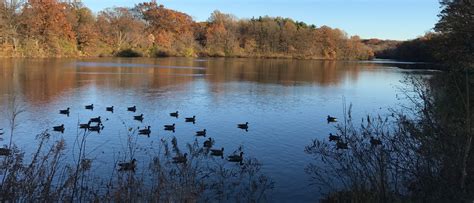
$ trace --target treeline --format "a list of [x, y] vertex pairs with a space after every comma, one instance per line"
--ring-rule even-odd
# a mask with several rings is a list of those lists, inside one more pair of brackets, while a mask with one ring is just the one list
[[316, 59], [369, 59], [373, 57], [371, 49], [362, 43], [359, 37], [355, 36], [349, 37], [344, 31], [324, 26], [318, 27], [286, 18], [263, 17], [248, 19], [238, 19], [232, 15], [215, 11], [206, 22], [196, 22], [187, 14], [166, 8], [155, 1], [140, 3], [133, 8], [117, 7], [105, 9], [95, 14], [89, 9], [80, 3], [72, 3], [56, 0], [29, 0], [25, 1], [11, 0], [1, 0], [0, 5], [0, 56], [13, 57], [52, 57], [87, 56], [145, 56], [149, 57], [164, 56], [184, 56], [188, 57], [203, 56], [242, 57], [278, 57]]
[[443, 49], [441, 42], [442, 38], [439, 33], [434, 33], [430, 32], [421, 37], [412, 40], [402, 41], [384, 40], [372, 39], [363, 41], [365, 44], [373, 49], [375, 57], [383, 59], [392, 59], [404, 61], [425, 62], [440, 62], [440, 55], [439, 50]]

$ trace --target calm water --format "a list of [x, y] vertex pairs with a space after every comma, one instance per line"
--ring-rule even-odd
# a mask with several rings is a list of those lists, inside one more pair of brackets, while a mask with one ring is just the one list
[[[275, 181], [275, 188], [271, 195], [273, 201], [313, 201], [318, 199], [320, 194], [316, 187], [309, 186], [310, 180], [304, 169], [313, 159], [304, 153], [304, 147], [310, 144], [313, 139], [326, 139], [328, 132], [334, 132], [334, 124], [326, 124], [326, 115], [342, 116], [343, 97], [353, 105], [353, 116], [357, 118], [369, 114], [386, 114], [388, 108], [400, 102], [396, 97], [401, 79], [412, 72], [396, 68], [398, 63], [346, 62], [236, 59], [184, 59], [180, 58], [146, 59], [101, 58], [97, 59], [27, 59], [1, 59], [0, 67], [0, 107], [5, 110], [8, 96], [16, 93], [27, 109], [21, 118], [21, 125], [15, 139], [16, 144], [25, 149], [34, 144], [34, 136], [42, 130], [65, 123], [66, 129], [65, 134], [53, 133], [54, 136], [63, 136], [69, 143], [73, 143], [77, 122], [85, 123], [91, 117], [101, 116], [108, 119], [101, 134], [88, 137], [88, 156], [94, 157], [97, 165], [107, 166], [125, 150], [126, 130], [122, 122], [132, 127], [152, 125], [151, 137], [140, 137], [138, 141], [143, 145], [176, 136], [180, 144], [195, 141], [194, 131], [207, 129], [208, 135], [216, 140], [215, 147], [225, 147], [227, 154], [242, 146], [246, 156], [257, 158], [263, 165], [263, 172]], [[176, 133], [162, 131], [162, 125], [176, 123]], [[71, 117], [59, 115], [57, 110], [71, 107]], [[250, 127], [248, 132], [236, 128], [236, 124], [249, 122]], [[197, 115], [197, 124], [184, 123], [183, 118]], [[133, 115], [146, 114], [143, 124], [133, 120]], [[126, 107], [137, 105], [137, 113], [126, 112]], [[169, 112], [180, 111], [180, 119], [170, 117]], [[93, 103], [95, 107], [94, 111], [86, 111], [83, 106]], [[113, 114], [105, 111], [105, 107], [114, 105], [116, 110]], [[0, 128], [9, 126], [7, 120], [0, 121]], [[207, 138], [196, 138], [201, 142]], [[1, 144], [8, 143], [6, 138]]]

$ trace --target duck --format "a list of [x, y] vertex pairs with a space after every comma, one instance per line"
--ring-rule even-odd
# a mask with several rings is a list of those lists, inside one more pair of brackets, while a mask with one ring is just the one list
[[139, 130], [139, 134], [143, 135], [147, 135], [151, 134], [151, 130], [149, 129], [152, 127], [148, 126], [147, 128]]
[[329, 141], [337, 141], [341, 139], [341, 136], [333, 135], [331, 132], [329, 135]]
[[62, 125], [58, 126], [55, 126], [54, 125], [53, 130], [59, 132], [64, 132], [65, 128], [63, 123]]
[[142, 115], [134, 116], [134, 120], [136, 120], [142, 122], [144, 118], [143, 115], [144, 114], [140, 114]]
[[91, 105], [87, 105], [86, 104], [85, 109], [89, 110], [93, 110], [94, 107], [93, 104], [89, 104]]
[[114, 110], [114, 106], [109, 106], [111, 107], [106, 107], [106, 111], [112, 112], [113, 114]]
[[171, 118], [172, 117], [174, 117], [178, 118], [179, 114], [178, 113], [180, 112], [177, 111], [175, 112], [170, 113]]
[[208, 140], [206, 140], [203, 144], [204, 147], [207, 148], [211, 148], [213, 144], [213, 142], [212, 138], [208, 138]]
[[336, 144], [336, 148], [337, 150], [342, 149], [348, 149], [348, 144], [345, 142], [339, 140]]
[[136, 112], [136, 106], [132, 106], [134, 107], [128, 107], [127, 110], [132, 112]]
[[337, 122], [337, 118], [335, 117], [333, 117], [329, 115], [327, 117], [327, 121], [328, 123], [333, 122]]
[[60, 110], [59, 113], [62, 114], [69, 115], [70, 111], [70, 110], [69, 106], [68, 108], [64, 110]]
[[175, 124], [171, 124], [173, 125], [164, 125], [165, 130], [172, 131], [176, 130], [175, 129]]
[[382, 145], [382, 141], [379, 139], [377, 139], [372, 136], [370, 138], [370, 142], [372, 146]]
[[92, 122], [101, 123], [101, 117], [99, 116], [100, 117], [92, 118], [91, 118], [89, 122]]
[[186, 163], [187, 161], [187, 153], [185, 153], [185, 154], [181, 156], [182, 155], [178, 155], [175, 157], [173, 157], [173, 163]]
[[119, 169], [119, 171], [134, 171], [136, 167], [136, 161], [138, 160], [134, 159], [129, 162], [126, 162], [118, 163]]
[[223, 146], [221, 149], [210, 149], [211, 155], [216, 156], [223, 156], [224, 150]]
[[91, 123], [93, 122], [89, 121], [88, 123], [84, 124], [79, 124], [79, 128], [82, 129], [88, 129], [89, 128]]
[[201, 130], [203, 131], [198, 131], [196, 132], [196, 136], [206, 136], [206, 129]]
[[7, 148], [0, 148], [0, 156], [9, 156], [11, 154], [11, 150]]
[[228, 161], [233, 162], [242, 162], [243, 160], [243, 154], [245, 153], [241, 152], [240, 151], [240, 155], [232, 155], [228, 156]]
[[193, 122], [194, 123], [196, 119], [196, 116], [195, 115], [192, 117], [185, 118], [185, 121], [188, 122]]

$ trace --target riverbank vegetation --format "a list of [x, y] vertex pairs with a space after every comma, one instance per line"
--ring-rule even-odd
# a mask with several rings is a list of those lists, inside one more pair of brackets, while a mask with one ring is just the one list
[[[468, 202], [474, 200], [474, 163], [472, 159], [474, 152], [472, 144], [473, 136], [473, 105], [474, 81], [472, 69], [474, 68], [473, 57], [474, 4], [468, 0], [443, 0], [440, 19], [435, 28], [436, 33], [430, 34], [421, 39], [399, 44], [396, 49], [407, 48], [411, 45], [423, 48], [433, 60], [447, 67], [443, 72], [438, 72], [428, 76], [409, 76], [401, 89], [400, 99], [408, 101], [408, 105], [393, 107], [391, 115], [369, 115], [359, 123], [357, 118], [352, 118], [350, 111], [344, 111], [345, 117], [334, 133], [338, 137], [322, 140], [318, 139], [306, 147], [306, 152], [315, 158], [315, 162], [307, 166], [306, 171], [327, 195], [322, 201], [392, 202], [417, 201], [445, 201]], [[345, 145], [344, 149], [337, 147]]]
[[57, 0], [44, 0], [8, 1], [0, 1], [0, 56], [9, 57], [66, 57], [89, 56], [145, 56], [149, 57], [176, 56], [194, 57], [199, 56], [234, 57], [261, 57], [284, 58], [319, 59], [358, 59], [363, 60], [372, 58], [373, 54], [370, 48], [363, 44], [358, 36], [348, 36], [344, 31], [326, 26], [318, 27], [286, 18], [265, 16], [249, 19], [238, 19], [230, 14], [225, 14], [218, 11], [213, 12], [208, 20], [204, 22], [196, 22], [187, 14], [166, 8], [155, 1], [140, 3], [133, 8], [119, 7], [108, 8], [95, 14], [81, 3], [69, 3]]

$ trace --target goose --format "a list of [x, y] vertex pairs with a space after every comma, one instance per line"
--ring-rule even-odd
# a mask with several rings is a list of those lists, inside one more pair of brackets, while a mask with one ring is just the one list
[[379, 139], [377, 139], [371, 136], [370, 138], [370, 142], [372, 146], [382, 145], [382, 141]]
[[88, 123], [84, 124], [79, 124], [79, 128], [82, 129], [88, 129], [89, 128], [91, 123], [93, 122], [89, 121]]
[[93, 110], [94, 107], [92, 103], [91, 105], [87, 105], [86, 104], [85, 109], [92, 110]]
[[196, 132], [196, 136], [206, 136], [206, 129], [201, 130], [203, 131], [198, 131]]
[[233, 162], [242, 162], [243, 158], [243, 154], [245, 153], [241, 152], [240, 151], [240, 155], [232, 155], [228, 156], [228, 161]]
[[63, 124], [59, 126], [55, 126], [54, 125], [53, 130], [59, 132], [64, 132], [65, 128], [64, 129], [64, 124]]
[[331, 132], [329, 135], [329, 141], [339, 141], [341, 138], [341, 136], [333, 135]]
[[68, 108], [64, 110], [60, 110], [59, 113], [62, 114], [69, 115], [70, 111], [70, 110], [69, 106]]
[[171, 124], [173, 125], [164, 125], [164, 128], [173, 128], [174, 129], [175, 128], [175, 124]]
[[165, 130], [170, 131], [174, 131], [175, 129], [175, 124], [171, 124], [173, 125], [164, 125]]
[[95, 126], [89, 126], [88, 130], [92, 132], [96, 132], [100, 133], [101, 129], [102, 131], [104, 127], [102, 124], [99, 124]]
[[248, 129], [248, 124], [250, 123], [246, 122], [245, 124], [237, 124], [238, 128], [243, 129]]
[[136, 106], [132, 106], [134, 107], [128, 107], [127, 110], [132, 112], [136, 112]]
[[327, 121], [328, 123], [333, 122], [337, 122], [337, 118], [333, 117], [329, 115], [327, 117]]
[[9, 156], [11, 154], [11, 150], [7, 148], [0, 148], [0, 156]]
[[187, 161], [187, 153], [185, 153], [185, 154], [181, 156], [182, 155], [179, 155], [175, 157], [173, 157], [173, 163], [186, 163]]
[[136, 159], [131, 160], [130, 162], [126, 162], [118, 163], [119, 168], [120, 167], [119, 171], [134, 171], [136, 167]]
[[179, 114], [178, 113], [180, 112], [177, 111], [175, 112], [170, 113], [171, 118], [172, 117], [174, 117], [178, 118]]
[[336, 144], [336, 148], [337, 150], [342, 149], [348, 149], [348, 144], [345, 142], [343, 142], [339, 140]]
[[152, 127], [148, 126], [147, 128], [139, 130], [139, 134], [143, 135], [147, 135], [151, 134], [151, 130], [149, 129]]
[[89, 122], [92, 122], [101, 123], [101, 117], [99, 116], [100, 117], [92, 118], [91, 118]]
[[211, 148], [213, 144], [213, 142], [212, 138], [208, 138], [208, 140], [206, 140], [203, 144], [203, 146], [207, 148]]
[[113, 114], [114, 110], [114, 106], [110, 106], [112, 107], [106, 107], [106, 111], [112, 112]]
[[211, 151], [211, 155], [216, 156], [223, 156], [224, 149], [223, 146], [220, 150], [218, 149], [213, 149], [209, 150]]
[[192, 117], [185, 118], [185, 121], [188, 122], [193, 122], [194, 123], [196, 119], [195, 120], [196, 116], [194, 116]]
[[144, 118], [143, 115], [144, 114], [140, 114], [142, 115], [134, 116], [134, 120], [136, 120], [142, 122]]

